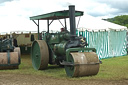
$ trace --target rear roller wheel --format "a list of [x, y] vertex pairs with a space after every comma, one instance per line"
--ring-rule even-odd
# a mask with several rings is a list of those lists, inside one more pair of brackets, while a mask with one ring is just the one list
[[66, 66], [65, 67], [65, 68], [67, 76], [74, 77], [88, 76], [95, 75], [98, 73], [99, 69], [99, 60], [97, 55], [95, 54], [97, 53], [91, 52], [84, 52], [80, 53], [76, 52], [70, 53], [70, 56], [67, 57], [69, 58], [66, 58], [67, 63], [68, 62], [72, 62], [73, 64], [74, 65]]
[[38, 70], [42, 70], [47, 68], [49, 60], [49, 54], [48, 47], [45, 41], [43, 40], [38, 40], [34, 41], [32, 45], [31, 56], [32, 60], [32, 64], [34, 68], [34, 69]]

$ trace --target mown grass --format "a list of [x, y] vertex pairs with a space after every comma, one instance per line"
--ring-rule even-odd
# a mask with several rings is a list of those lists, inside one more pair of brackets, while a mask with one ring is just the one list
[[[90, 76], [75, 78], [71, 78], [71, 79], [75, 80], [87, 79], [91, 80], [90, 79], [98, 80], [96, 79], [100, 80], [98, 79], [103, 80], [119, 80], [128, 79], [128, 54], [127, 56], [117, 57], [108, 59], [104, 59], [102, 60], [102, 64], [100, 66], [100, 70], [98, 74], [94, 76]], [[21, 60], [22, 63], [20, 64], [19, 69], [13, 70], [0, 70], [0, 74], [1, 72], [6, 73], [21, 74], [39, 75], [42, 76], [49, 76], [59, 78], [66, 78], [70, 79], [69, 77], [66, 76], [66, 74], [65, 69], [58, 66], [55, 66], [49, 65], [47, 69], [42, 71], [42, 70], [40, 71], [34, 70], [32, 66], [32, 61], [31, 63], [30, 55], [22, 55]]]

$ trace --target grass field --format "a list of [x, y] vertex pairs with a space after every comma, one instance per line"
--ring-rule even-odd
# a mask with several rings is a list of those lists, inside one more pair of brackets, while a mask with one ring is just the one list
[[[94, 76], [81, 77], [77, 78], [71, 78], [72, 81], [72, 79], [75, 80], [85, 79], [89, 80], [91, 79], [98, 80], [96, 79], [100, 80], [98, 79], [103, 80], [122, 80], [126, 79], [127, 81], [128, 77], [128, 54], [127, 56], [117, 57], [108, 59], [104, 59], [102, 60], [102, 64], [100, 66], [100, 70], [98, 74]], [[66, 74], [65, 69], [58, 66], [53, 66], [49, 65], [48, 68], [48, 69], [42, 71], [38, 71], [33, 69], [31, 60], [30, 55], [22, 55], [21, 58], [21, 62], [22, 62], [19, 67], [19, 69], [13, 70], [0, 70], [0, 73], [3, 73], [1, 72], [5, 73], [20, 74], [26, 74], [35, 75], [48, 76], [60, 78], [70, 78], [66, 76]]]

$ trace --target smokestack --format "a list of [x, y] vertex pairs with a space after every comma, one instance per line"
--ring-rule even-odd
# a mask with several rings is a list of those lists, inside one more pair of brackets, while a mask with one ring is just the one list
[[75, 6], [74, 5], [70, 5], [69, 8], [69, 13], [70, 25], [70, 29], [71, 39], [74, 39], [76, 35], [76, 29], [75, 16]]

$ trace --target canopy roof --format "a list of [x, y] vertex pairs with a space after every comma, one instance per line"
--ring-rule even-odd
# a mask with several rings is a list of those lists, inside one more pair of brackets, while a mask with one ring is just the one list
[[[30, 20], [53, 20], [54, 18], [54, 20], [58, 19], [69, 18], [69, 10], [66, 10], [62, 11], [58, 11], [45, 14], [34, 16], [30, 17]], [[75, 16], [82, 16], [83, 14], [83, 12], [81, 11], [75, 11]]]

